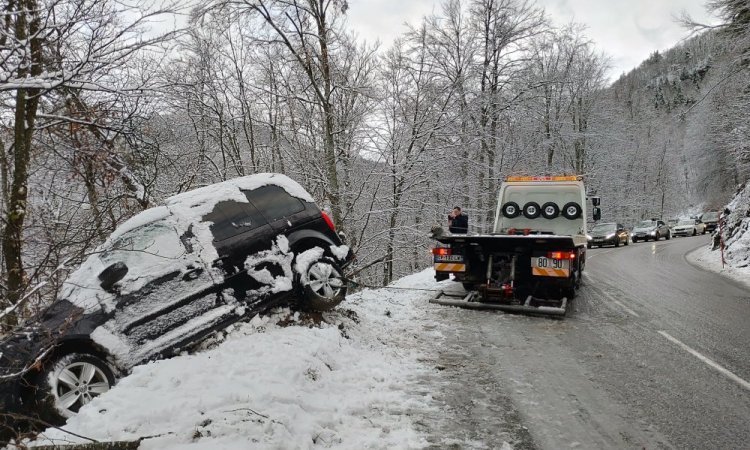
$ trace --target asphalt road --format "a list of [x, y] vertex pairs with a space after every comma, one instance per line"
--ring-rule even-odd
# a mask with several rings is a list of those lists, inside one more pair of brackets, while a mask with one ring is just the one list
[[434, 448], [502, 448], [505, 441], [515, 449], [605, 449], [612, 448], [665, 449], [750, 449], [750, 289], [717, 274], [694, 267], [685, 260], [686, 253], [709, 242], [707, 235], [630, 245], [626, 247], [589, 250], [583, 286], [564, 320], [429, 305], [426, 314], [435, 315], [444, 339], [433, 344], [437, 373], [432, 381], [435, 399], [442, 404], [443, 413], [424, 418], [425, 427], [434, 431]]

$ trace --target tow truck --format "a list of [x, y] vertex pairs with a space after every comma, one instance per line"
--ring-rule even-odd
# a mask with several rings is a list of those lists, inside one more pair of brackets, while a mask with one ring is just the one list
[[[467, 292], [460, 296], [443, 291], [429, 302], [438, 304], [476, 309], [494, 309], [506, 311], [559, 316], [564, 316], [579, 287], [586, 260], [586, 236], [587, 198], [582, 176], [507, 176], [501, 185], [498, 193], [493, 230], [489, 233], [463, 234], [446, 233], [440, 226], [432, 229], [432, 238], [439, 243], [432, 251], [437, 281], [452, 276], [455, 281], [461, 282]], [[600, 219], [599, 197], [591, 197], [594, 222]]]

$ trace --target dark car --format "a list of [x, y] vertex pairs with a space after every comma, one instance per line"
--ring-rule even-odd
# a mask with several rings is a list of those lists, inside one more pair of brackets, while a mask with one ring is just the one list
[[629, 233], [634, 244], [639, 241], [647, 241], [650, 239], [657, 241], [662, 237], [669, 241], [672, 237], [672, 230], [670, 230], [668, 225], [662, 220], [655, 219], [641, 220], [633, 229], [634, 230]]
[[308, 310], [328, 310], [341, 303], [348, 287], [342, 271], [354, 257], [337, 233], [330, 218], [316, 206], [311, 196], [297, 183], [280, 174], [259, 174], [231, 180], [174, 196], [160, 206], [142, 212], [121, 225], [66, 281], [57, 300], [42, 314], [0, 345], [0, 398], [2, 411], [23, 411], [57, 424], [95, 397], [109, 389], [117, 379], [139, 363], [176, 354], [219, 330], [277, 304], [293, 304]]
[[629, 241], [629, 232], [621, 224], [615, 223], [598, 223], [589, 232], [587, 236], [587, 247], [590, 248], [599, 246], [610, 245], [618, 247], [622, 244], [628, 245]]
[[719, 211], [711, 211], [703, 213], [700, 219], [706, 226], [706, 231], [713, 232], [717, 228], [720, 215]]

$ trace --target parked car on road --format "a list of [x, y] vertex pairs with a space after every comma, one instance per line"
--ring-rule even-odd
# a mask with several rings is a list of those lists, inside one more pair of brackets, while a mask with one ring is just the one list
[[616, 223], [599, 223], [592, 228], [587, 236], [587, 247], [590, 248], [599, 246], [610, 245], [617, 247], [621, 244], [628, 245], [630, 236], [629, 231], [624, 228], [623, 225]]
[[214, 332], [277, 304], [292, 303], [303, 309], [322, 310], [333, 308], [344, 299], [348, 287], [342, 272], [354, 256], [337, 234], [331, 219], [319, 209], [308, 192], [292, 180], [280, 174], [257, 174], [212, 185], [169, 198], [164, 205], [148, 209], [125, 222], [67, 279], [56, 302], [40, 316], [0, 344], [0, 411], [21, 410], [57, 424], [112, 386], [117, 378], [139, 363], [174, 354], [192, 346]]
[[701, 215], [700, 219], [706, 226], [706, 231], [713, 232], [717, 228], [720, 215], [719, 211], [709, 211]]
[[674, 228], [673, 226], [672, 233], [675, 236], [694, 236], [700, 234], [705, 234], [706, 230], [706, 225], [698, 219], [681, 219]]
[[631, 237], [633, 242], [653, 240], [657, 241], [662, 237], [668, 240], [671, 239], [671, 232], [668, 225], [664, 221], [657, 219], [652, 219], [648, 220], [644, 220], [638, 223], [633, 229], [631, 233]]

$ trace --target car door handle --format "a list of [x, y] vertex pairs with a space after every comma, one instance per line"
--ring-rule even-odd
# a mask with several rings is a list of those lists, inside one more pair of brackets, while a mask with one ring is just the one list
[[183, 280], [193, 280], [199, 277], [202, 272], [203, 272], [203, 268], [197, 267], [199, 268], [193, 268], [186, 271], [183, 275]]

